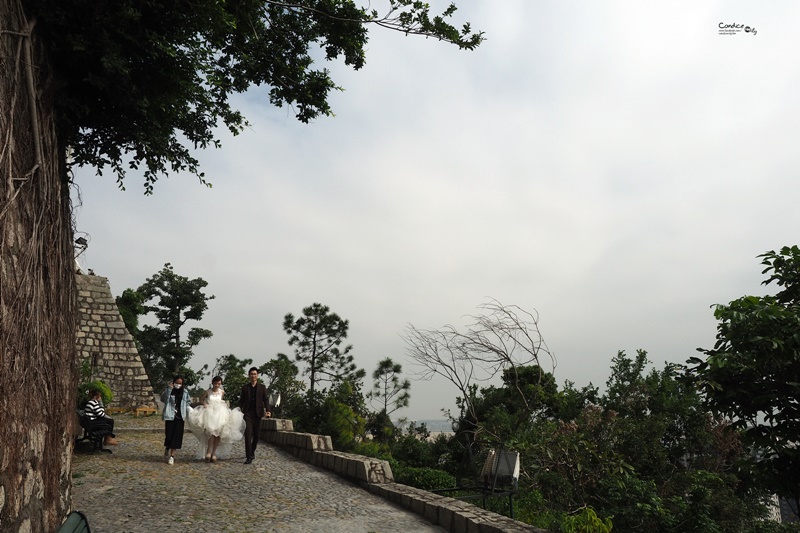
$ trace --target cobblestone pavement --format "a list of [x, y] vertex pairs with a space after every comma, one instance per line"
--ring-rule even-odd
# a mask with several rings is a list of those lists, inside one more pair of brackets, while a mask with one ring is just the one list
[[[87, 515], [92, 531], [96, 533], [130, 533], [172, 530], [184, 532], [306, 532], [347, 533], [440, 532], [445, 530], [331, 473], [303, 462], [277, 448], [260, 443], [253, 463], [245, 466], [243, 442], [235, 445], [230, 459], [212, 464], [194, 459], [198, 444], [191, 432], [184, 436], [183, 449], [176, 451], [175, 465], [166, 464], [163, 457], [163, 432], [125, 430], [127, 415], [118, 415], [117, 424], [119, 445], [111, 447], [114, 454], [77, 452], [73, 461], [73, 508], [82, 511]], [[162, 422], [153, 417], [144, 424], [159, 428]]]

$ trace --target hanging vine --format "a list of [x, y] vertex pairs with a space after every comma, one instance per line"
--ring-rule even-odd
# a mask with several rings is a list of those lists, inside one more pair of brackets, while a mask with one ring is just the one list
[[76, 375], [75, 344], [76, 293], [73, 263], [71, 210], [64, 165], [56, 135], [52, 110], [50, 79], [43, 47], [37, 42], [35, 21], [26, 18], [21, 0], [0, 1], [0, 202], [0, 373], [0, 410], [4, 417], [0, 429], [0, 524], [12, 530], [55, 531], [69, 508], [70, 480], [69, 476], [72, 446], [72, 409]]

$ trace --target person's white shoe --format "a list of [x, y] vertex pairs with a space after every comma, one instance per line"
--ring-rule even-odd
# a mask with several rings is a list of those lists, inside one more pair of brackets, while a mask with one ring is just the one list
[[174, 464], [174, 457], [172, 456], [171, 455], [168, 459], [167, 463], [170, 465]]

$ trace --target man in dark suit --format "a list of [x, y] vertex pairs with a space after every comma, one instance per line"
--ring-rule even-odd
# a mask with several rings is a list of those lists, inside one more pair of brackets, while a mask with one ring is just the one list
[[257, 367], [253, 367], [248, 371], [249, 383], [244, 385], [242, 389], [239, 402], [239, 406], [244, 414], [246, 426], [245, 434], [246, 464], [252, 463], [259, 438], [259, 434], [260, 424], [262, 417], [271, 415], [268, 403], [268, 395], [267, 390], [264, 384], [258, 382], [259, 373]]

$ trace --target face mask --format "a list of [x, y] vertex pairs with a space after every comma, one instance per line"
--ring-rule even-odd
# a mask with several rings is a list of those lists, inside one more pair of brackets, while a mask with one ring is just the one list
[[182, 384], [174, 384], [174, 386], [176, 389], [180, 389], [182, 386]]

